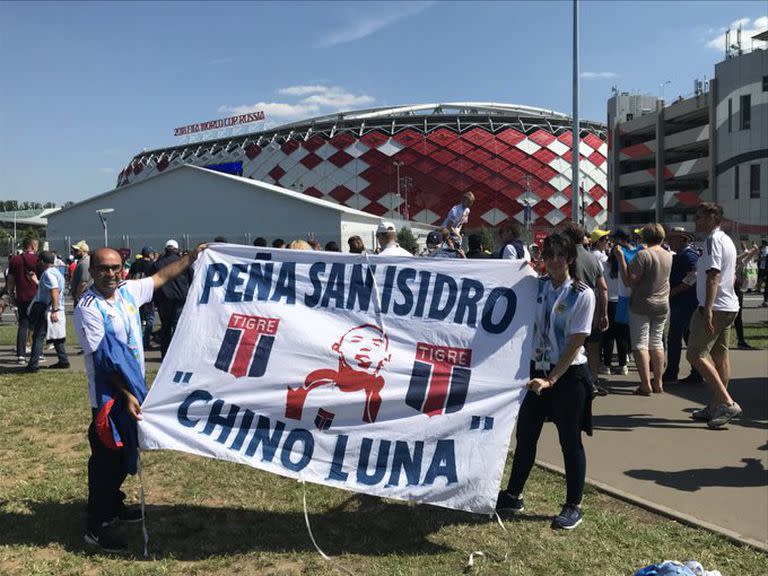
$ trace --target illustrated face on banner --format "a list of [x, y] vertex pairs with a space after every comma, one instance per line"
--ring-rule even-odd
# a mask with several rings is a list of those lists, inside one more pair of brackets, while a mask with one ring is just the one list
[[361, 372], [365, 372], [371, 375], [378, 375], [384, 363], [389, 361], [391, 356], [388, 349], [389, 343], [388, 338], [378, 327], [371, 325], [363, 325], [349, 330], [338, 342], [333, 345], [332, 349], [339, 354], [341, 362], [352, 369]]

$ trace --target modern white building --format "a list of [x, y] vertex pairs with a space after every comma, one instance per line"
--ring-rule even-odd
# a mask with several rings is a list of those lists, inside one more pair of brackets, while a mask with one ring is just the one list
[[[263, 237], [270, 243], [279, 237], [288, 242], [297, 239], [315, 238], [323, 245], [329, 241], [336, 241], [344, 252], [348, 250], [347, 239], [355, 234], [362, 237], [367, 248], [375, 247], [375, 230], [383, 218], [335, 203], [315, 198], [274, 185], [189, 165], [181, 165], [150, 177], [90, 198], [48, 216], [47, 238], [51, 249], [67, 254], [71, 244], [83, 239], [93, 248], [104, 246], [105, 231], [97, 210], [112, 210], [104, 214], [109, 245], [116, 248], [130, 248], [133, 253], [148, 245], [161, 252], [167, 239], [176, 239], [183, 250], [223, 235], [230, 243], [250, 245], [256, 237]], [[409, 226], [422, 246], [431, 227], [411, 222]], [[394, 221], [398, 227], [405, 223]]]
[[[725, 60], [716, 65], [714, 79], [694, 82], [694, 94], [686, 98], [681, 97], [669, 104], [652, 96], [617, 92], [608, 102], [609, 151], [608, 156], [608, 185], [612, 225], [636, 225], [654, 221], [693, 229], [696, 205], [704, 201], [714, 201], [723, 205], [727, 220], [726, 227], [736, 238], [752, 238], [768, 235], [768, 50], [756, 48], [750, 52], [728, 51]], [[760, 43], [765, 40], [766, 32], [754, 37]]]

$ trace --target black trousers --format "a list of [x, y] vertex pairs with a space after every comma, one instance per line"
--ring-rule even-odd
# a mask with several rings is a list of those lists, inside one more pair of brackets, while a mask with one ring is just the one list
[[26, 357], [26, 342], [29, 330], [31, 326], [28, 311], [31, 302], [25, 302], [17, 301], [18, 324], [16, 346], [16, 353], [17, 357]]
[[96, 434], [94, 421], [92, 421], [88, 431], [88, 435], [91, 453], [88, 463], [88, 485], [87, 526], [88, 530], [97, 532], [102, 528], [102, 523], [110, 520], [120, 513], [124, 506], [125, 495], [120, 489], [127, 475], [123, 466], [123, 449], [111, 450], [104, 446]]
[[184, 305], [184, 301], [174, 300], [163, 300], [157, 303], [157, 309], [161, 322], [160, 339], [161, 337], [161, 358], [165, 357], [182, 310]]
[[737, 334], [737, 344], [744, 344], [745, 342], [743, 323], [742, 315], [743, 301], [743, 291], [739, 288], [735, 289], [738, 300], [739, 306], [738, 314], [735, 319], [734, 324], [735, 329]]
[[581, 436], [584, 414], [589, 395], [591, 376], [586, 364], [571, 366], [553, 387], [543, 391], [540, 396], [528, 391], [523, 401], [518, 418], [516, 434], [516, 444], [511, 473], [507, 488], [510, 494], [518, 495], [522, 494], [523, 489], [535, 461], [538, 441], [545, 421], [549, 418], [557, 428], [564, 460], [567, 488], [566, 503], [579, 505], [583, 497], [586, 469], [586, 458]]

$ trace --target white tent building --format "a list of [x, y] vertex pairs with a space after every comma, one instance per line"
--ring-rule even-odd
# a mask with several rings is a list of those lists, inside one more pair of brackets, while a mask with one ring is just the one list
[[[83, 239], [93, 248], [104, 246], [105, 232], [112, 248], [130, 248], [133, 253], [148, 245], [160, 252], [168, 239], [178, 240], [181, 249], [187, 249], [201, 242], [210, 242], [217, 236], [225, 236], [230, 243], [251, 244], [256, 237], [264, 237], [270, 246], [274, 239], [281, 238], [288, 242], [294, 239], [316, 238], [323, 245], [332, 240], [337, 242], [343, 251], [348, 251], [347, 238], [358, 234], [369, 249], [375, 247], [375, 230], [383, 218], [338, 204], [265, 183], [189, 165], [182, 165], [151, 177], [90, 198], [48, 216], [47, 236], [51, 249], [67, 253], [71, 244]], [[408, 223], [420, 245], [424, 244], [431, 225]], [[98, 213], [104, 210], [105, 230]], [[405, 222], [394, 220], [398, 230]]]

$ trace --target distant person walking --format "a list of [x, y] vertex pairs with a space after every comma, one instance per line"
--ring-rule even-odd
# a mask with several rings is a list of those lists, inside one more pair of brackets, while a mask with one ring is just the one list
[[[176, 276], [156, 291], [154, 296], [154, 300], [160, 319], [161, 324], [160, 333], [161, 357], [164, 358], [170, 345], [171, 340], [183, 308], [192, 278], [192, 270], [186, 267], [184, 272]], [[153, 265], [151, 269], [152, 275], [156, 274], [164, 268], [180, 260], [178, 243], [171, 239], [166, 242], [164, 255], [159, 258]]]
[[70, 285], [70, 293], [72, 296], [75, 307], [80, 297], [89, 286], [92, 280], [90, 274], [90, 265], [89, 246], [83, 239], [77, 243], [71, 246], [72, 253], [77, 263], [73, 272]]
[[33, 341], [29, 360], [26, 371], [33, 373], [39, 371], [39, 363], [43, 350], [43, 345], [46, 340], [52, 343], [58, 356], [58, 362], [49, 368], [54, 369], [68, 369], [70, 365], [65, 345], [66, 331], [66, 323], [64, 307], [64, 294], [65, 280], [55, 263], [55, 258], [52, 252], [44, 251], [39, 255], [43, 270], [39, 280], [35, 274], [31, 279], [38, 284], [38, 289], [30, 310], [30, 318], [33, 328]]
[[39, 265], [37, 256], [38, 240], [27, 236], [22, 242], [23, 252], [11, 258], [9, 268], [7, 289], [12, 303], [16, 303], [18, 318], [18, 325], [16, 343], [16, 353], [18, 364], [22, 365], [26, 364], [26, 346], [27, 338], [30, 327], [29, 308], [37, 293], [37, 285], [32, 278], [37, 274]]
[[715, 203], [701, 203], [696, 210], [696, 229], [705, 236], [703, 253], [698, 262], [696, 287], [699, 307], [691, 319], [687, 358], [713, 390], [713, 395], [707, 407], [692, 413], [693, 419], [706, 421], [709, 428], [719, 428], [741, 414], [741, 407], [732, 398], [727, 390], [731, 372], [729, 356], [730, 331], [739, 309], [739, 303], [734, 288], [736, 268], [736, 249], [732, 239], [719, 228], [724, 215], [722, 207]]

